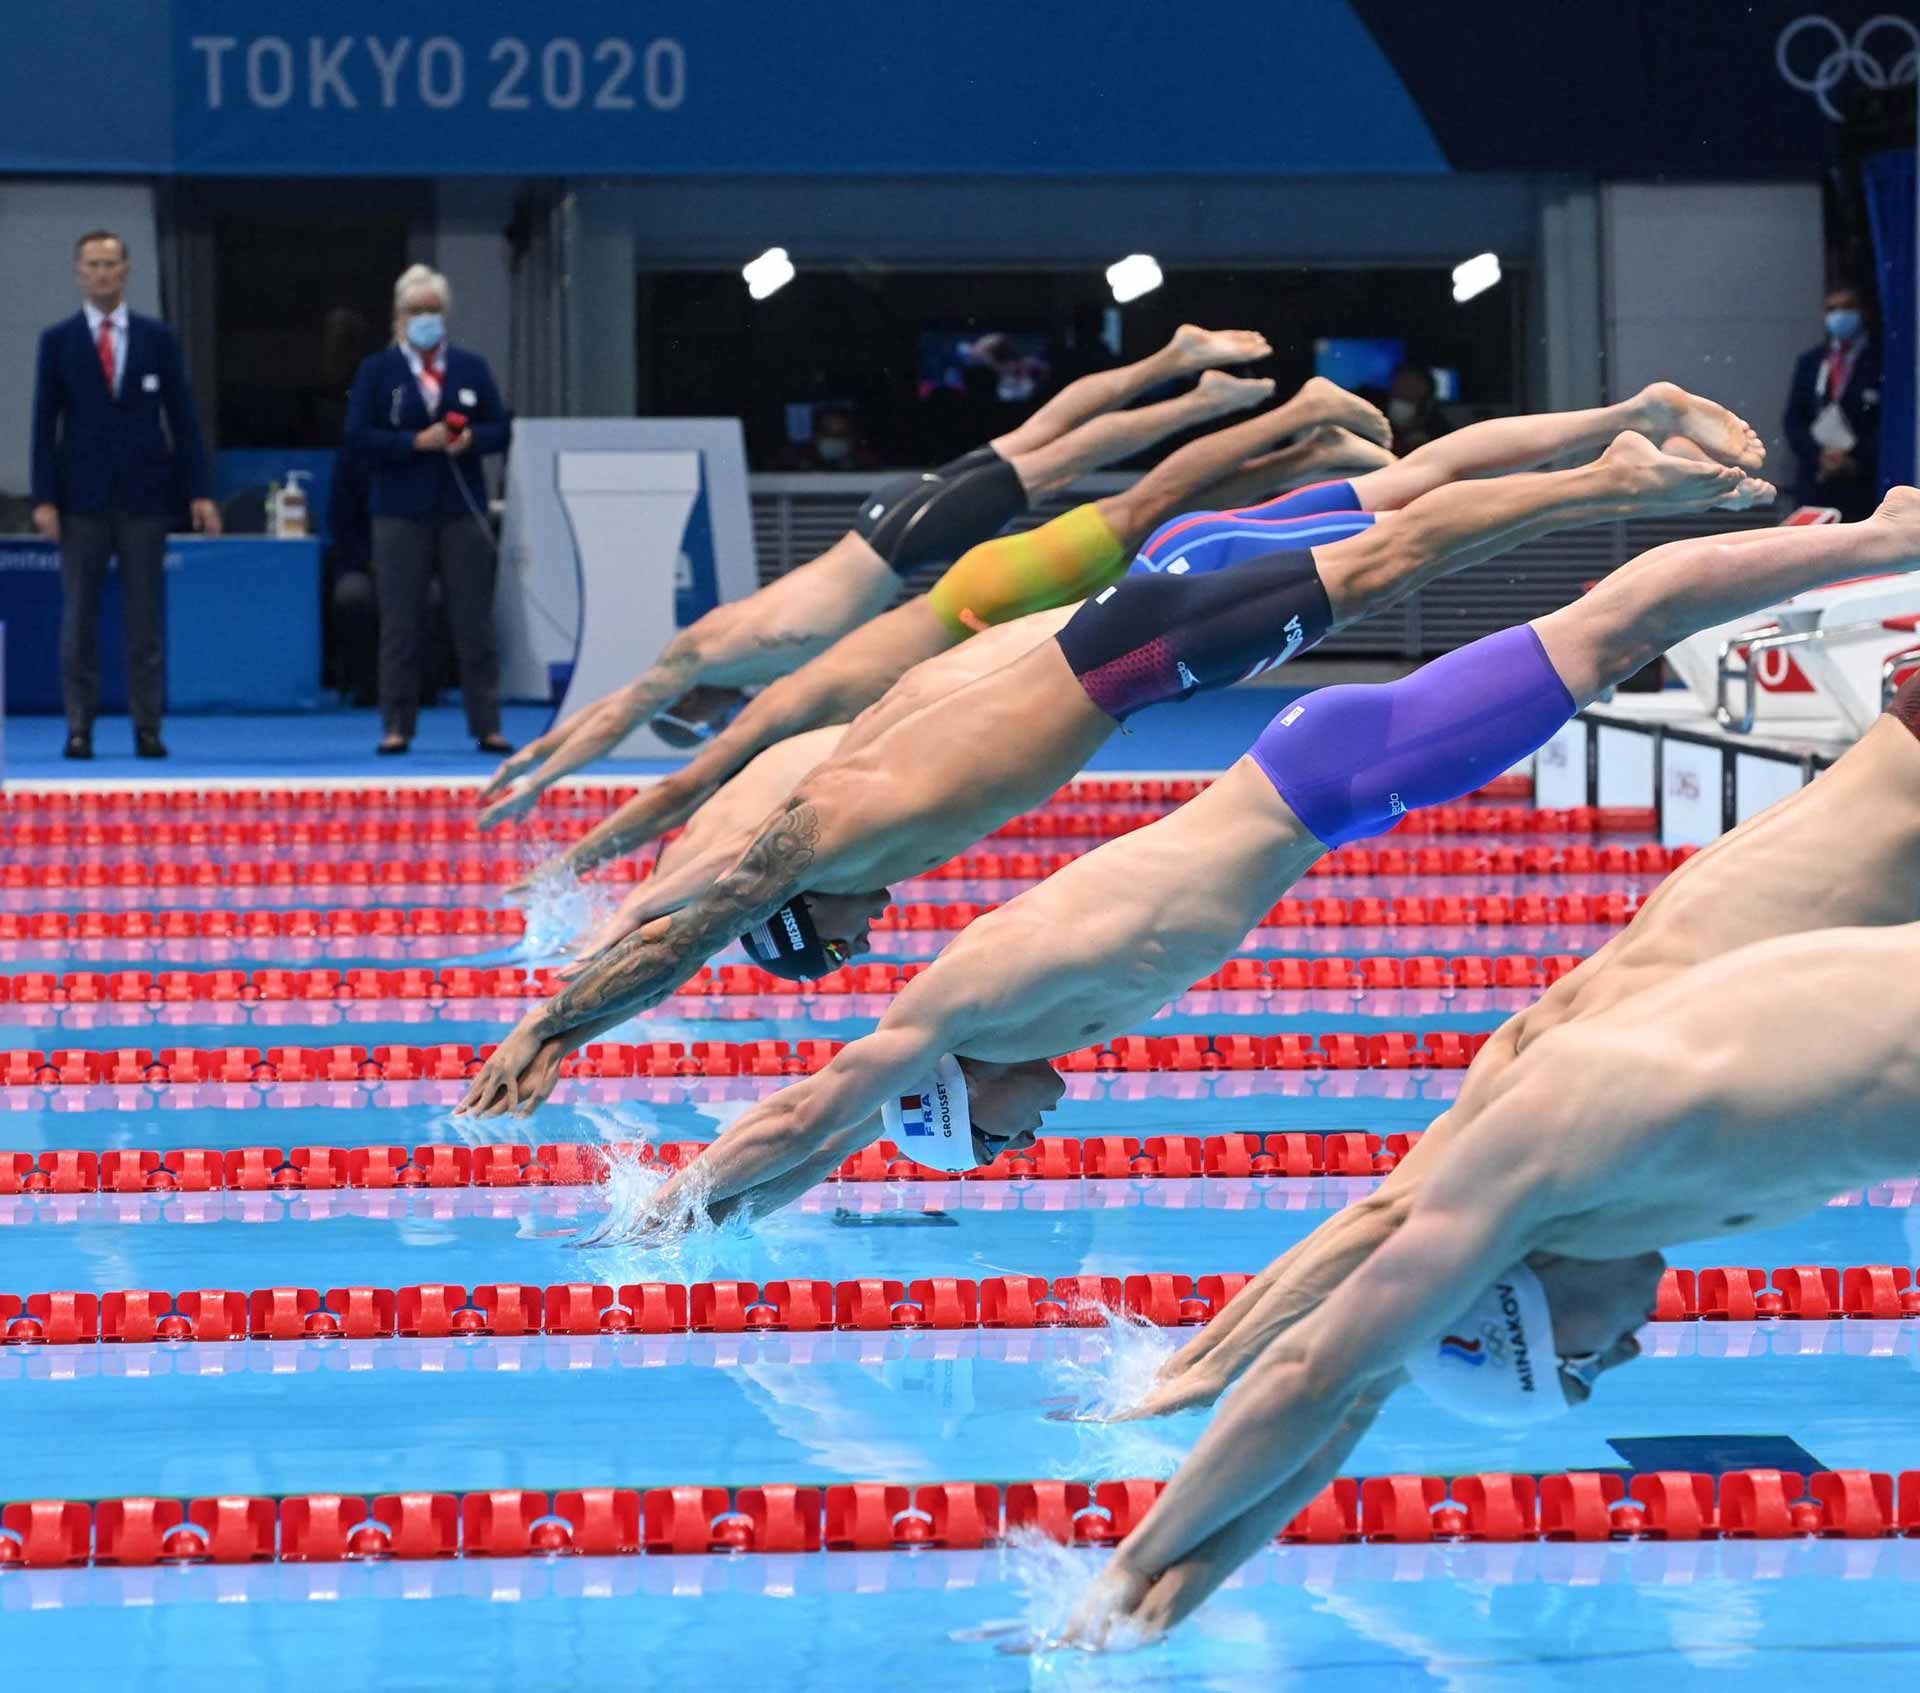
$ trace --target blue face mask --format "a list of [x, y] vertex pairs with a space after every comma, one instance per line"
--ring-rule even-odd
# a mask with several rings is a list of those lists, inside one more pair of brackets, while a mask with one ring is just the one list
[[423, 351], [429, 350], [439, 345], [445, 337], [444, 317], [438, 313], [422, 313], [409, 319], [405, 328], [406, 339], [417, 349]]
[[1851, 340], [1859, 334], [1862, 326], [1862, 316], [1859, 311], [1849, 308], [1829, 310], [1825, 315], [1825, 327], [1830, 337], [1842, 341]]

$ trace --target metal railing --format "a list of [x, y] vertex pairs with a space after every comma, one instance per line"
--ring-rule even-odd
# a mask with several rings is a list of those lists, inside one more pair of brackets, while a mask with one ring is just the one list
[[[1777, 519], [1769, 512], [1717, 513], [1611, 523], [1573, 530], [1519, 547], [1491, 563], [1438, 580], [1403, 601], [1329, 638], [1318, 650], [1322, 654], [1419, 659], [1443, 652], [1502, 629], [1543, 615], [1576, 598], [1587, 585], [1649, 548], [1685, 537], [1770, 527]], [[751, 475], [749, 483], [760, 579], [763, 584], [824, 551], [847, 530], [861, 501], [880, 478], [871, 474]], [[1127, 476], [1089, 476], [1014, 522], [1009, 529], [1032, 528], [1077, 504], [1129, 486]], [[908, 580], [907, 592], [921, 592], [939, 572], [931, 569]]]

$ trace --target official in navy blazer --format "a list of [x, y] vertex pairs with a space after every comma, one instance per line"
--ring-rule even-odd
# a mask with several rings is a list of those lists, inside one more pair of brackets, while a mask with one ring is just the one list
[[197, 415], [176, 341], [164, 323], [129, 311], [124, 300], [130, 261], [123, 239], [108, 231], [91, 231], [75, 243], [75, 268], [83, 310], [43, 332], [39, 345], [33, 414], [32, 473], [33, 522], [41, 534], [61, 545], [63, 600], [60, 662], [70, 758], [90, 758], [99, 691], [98, 616], [109, 560], [119, 558], [125, 611], [129, 702], [139, 757], [166, 757], [160, 734], [165, 695], [164, 566], [166, 533], [184, 483], [195, 528], [213, 537], [221, 532]]
[[362, 362], [351, 389], [346, 429], [349, 447], [361, 457], [368, 474], [373, 569], [380, 622], [379, 691], [384, 734], [376, 750], [383, 754], [405, 753], [415, 733], [420, 693], [420, 645], [431, 581], [437, 570], [449, 617], [468, 725], [480, 750], [493, 754], [512, 750], [500, 731], [499, 658], [493, 611], [495, 552], [486, 517], [487, 491], [480, 460], [508, 449], [512, 422], [484, 358], [449, 342], [445, 328], [452, 294], [444, 276], [417, 264], [401, 275], [394, 290], [394, 343]]
[[1861, 290], [1843, 283], [1826, 293], [1824, 313], [1825, 340], [1797, 358], [1783, 428], [1799, 464], [1795, 493], [1800, 504], [1836, 507], [1847, 522], [1870, 516], [1879, 498], [1882, 365], [1880, 352], [1869, 334]]

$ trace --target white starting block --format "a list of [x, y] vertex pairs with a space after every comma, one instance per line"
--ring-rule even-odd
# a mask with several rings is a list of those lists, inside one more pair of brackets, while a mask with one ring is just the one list
[[[1810, 741], [1851, 741], [1864, 733], [1903, 680], [1920, 666], [1920, 584], [1907, 574], [1859, 578], [1799, 595], [1764, 614], [1700, 632], [1667, 652], [1666, 659], [1701, 709], [1727, 734], [1773, 736]], [[1786, 521], [1790, 524], [1837, 522], [1839, 514], [1827, 508], [1803, 508]]]

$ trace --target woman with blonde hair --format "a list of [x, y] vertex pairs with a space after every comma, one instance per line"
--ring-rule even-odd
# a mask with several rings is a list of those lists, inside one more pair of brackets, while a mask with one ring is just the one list
[[403, 754], [415, 734], [420, 692], [420, 644], [431, 582], [438, 573], [451, 627], [468, 726], [482, 752], [503, 753], [513, 750], [500, 732], [499, 661], [493, 613], [495, 551], [486, 519], [487, 488], [479, 460], [508, 448], [512, 423], [485, 359], [448, 341], [447, 321], [453, 299], [445, 276], [418, 263], [399, 277], [393, 295], [393, 343], [362, 362], [351, 388], [346, 429], [348, 446], [363, 458], [368, 473], [373, 567], [380, 621], [379, 698], [384, 731], [378, 753]]

